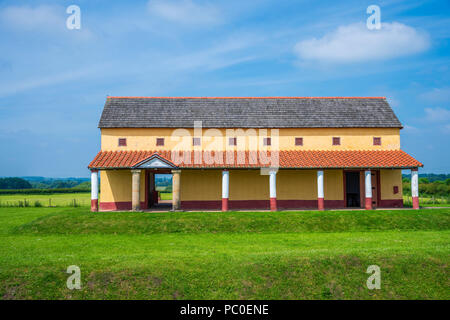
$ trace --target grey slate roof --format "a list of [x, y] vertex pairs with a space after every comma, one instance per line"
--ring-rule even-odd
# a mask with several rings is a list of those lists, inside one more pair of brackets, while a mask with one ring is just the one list
[[202, 121], [203, 128], [304, 128], [331, 127], [335, 128], [348, 127], [382, 127], [401, 128], [402, 126], [385, 98], [222, 98], [159, 98], [137, 97], [108, 97], [105, 104], [98, 128], [192, 128], [195, 121]]

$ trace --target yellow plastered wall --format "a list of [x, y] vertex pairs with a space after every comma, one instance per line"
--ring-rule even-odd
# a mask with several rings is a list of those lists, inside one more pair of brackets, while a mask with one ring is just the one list
[[[182, 129], [160, 128], [103, 128], [101, 132], [101, 146], [103, 151], [126, 150], [174, 150], [177, 146], [181, 150], [266, 150], [276, 148], [280, 150], [393, 150], [400, 149], [400, 128], [315, 128], [271, 129], [198, 129]], [[192, 140], [193, 136], [203, 136], [201, 147], [192, 147]], [[263, 137], [272, 136], [272, 147], [262, 146]], [[332, 137], [341, 137], [341, 145], [332, 146]], [[118, 138], [127, 138], [127, 146], [118, 147]], [[229, 137], [237, 137], [237, 147], [229, 146]], [[295, 146], [295, 137], [303, 137], [303, 146]], [[381, 146], [373, 146], [373, 137], [381, 137]], [[164, 146], [156, 146], [156, 138], [164, 138]]]
[[269, 200], [269, 175], [260, 175], [260, 170], [231, 170], [229, 179], [229, 200]]
[[[132, 199], [132, 176], [130, 170], [100, 170], [100, 202], [130, 202]], [[145, 172], [143, 169], [141, 173], [140, 184], [140, 201], [145, 201]]]
[[[181, 170], [181, 201], [221, 200], [221, 187], [222, 175], [221, 170]], [[277, 199], [282, 200], [317, 200], [317, 170], [279, 170], [277, 174]], [[259, 170], [230, 170], [229, 195], [230, 200], [269, 200], [269, 179], [268, 175], [261, 175]], [[343, 200], [343, 175], [342, 170], [325, 170], [324, 175], [324, 191], [326, 200]]]
[[341, 170], [324, 170], [324, 200], [344, 200], [344, 192], [343, 171]]
[[[401, 170], [380, 170], [380, 177], [381, 195], [381, 199], [385, 200], [396, 199], [402, 199], [402, 174]], [[399, 190], [398, 194], [394, 194], [394, 186], [398, 186]]]
[[[313, 200], [317, 199], [317, 174], [315, 170], [279, 170], [276, 177], [277, 181], [277, 199], [282, 200]], [[268, 179], [266, 183], [269, 183]]]
[[210, 200], [221, 200], [222, 174], [220, 170], [181, 170], [181, 179], [180, 192], [181, 201], [191, 201], [195, 200], [199, 201], [201, 200], [205, 201]]

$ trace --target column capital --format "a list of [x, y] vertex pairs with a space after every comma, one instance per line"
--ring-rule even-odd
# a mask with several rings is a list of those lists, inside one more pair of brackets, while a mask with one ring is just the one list
[[141, 173], [142, 170], [140, 169], [131, 169], [131, 173], [138, 174], [136, 173]]
[[416, 168], [411, 168], [411, 171], [418, 171], [418, 170], [417, 166]]
[[174, 169], [170, 171], [173, 173], [171, 174], [180, 174], [181, 172], [181, 170], [179, 169]]

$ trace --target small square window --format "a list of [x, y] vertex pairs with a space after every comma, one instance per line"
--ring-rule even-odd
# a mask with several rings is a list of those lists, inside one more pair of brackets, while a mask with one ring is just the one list
[[156, 141], [156, 146], [164, 146], [164, 138], [157, 138]]
[[233, 137], [229, 138], [229, 145], [232, 146], [236, 146], [237, 144], [237, 139], [236, 137]]
[[374, 137], [373, 140], [373, 145], [381, 145], [381, 137]]
[[125, 138], [119, 138], [118, 141], [118, 146], [127, 146], [127, 139]]
[[303, 146], [303, 138], [301, 137], [296, 137], [295, 140], [295, 145], [298, 146]]
[[193, 146], [200, 146], [201, 144], [201, 139], [198, 137], [194, 137], [193, 140]]
[[340, 137], [333, 137], [332, 140], [332, 144], [335, 145], [340, 145], [341, 143], [340, 141]]
[[266, 146], [270, 146], [271, 144], [271, 138], [264, 138], [263, 141], [263, 145]]

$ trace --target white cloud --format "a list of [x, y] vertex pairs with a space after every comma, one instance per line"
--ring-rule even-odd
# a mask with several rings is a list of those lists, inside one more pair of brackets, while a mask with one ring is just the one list
[[45, 29], [52, 28], [66, 28], [65, 21], [66, 14], [64, 9], [61, 7], [42, 5], [37, 7], [21, 6], [13, 6], [7, 7], [0, 11], [0, 20], [10, 26], [29, 31], [45, 28]]
[[150, 0], [148, 3], [148, 8], [151, 14], [163, 19], [176, 23], [188, 25], [211, 25], [219, 23], [221, 19], [218, 8], [211, 4], [197, 3], [190, 0], [181, 0], [177, 1], [169, 0]]
[[450, 121], [450, 110], [449, 110], [437, 107], [439, 108], [425, 108], [426, 117], [424, 118], [428, 121], [433, 122], [443, 122]]
[[[42, 35], [44, 34], [53, 36], [58, 35], [60, 36], [58, 40], [71, 41], [88, 41], [94, 39], [95, 35], [87, 28], [82, 25], [81, 30], [69, 30], [66, 25], [66, 19], [70, 16], [66, 12], [66, 8], [59, 5], [41, 5], [36, 7], [26, 6], [12, 6], [6, 7], [0, 10], [0, 28], [3, 26], [11, 30]], [[61, 37], [64, 33], [69, 36], [65, 37]], [[81, 17], [83, 17], [83, 13], [81, 11]]]
[[420, 97], [426, 100], [433, 102], [450, 102], [450, 87], [447, 87], [443, 88], [435, 88], [432, 90], [428, 92], [423, 93]]
[[392, 22], [394, 23], [383, 23], [380, 30], [369, 30], [364, 23], [351, 24], [346, 26], [341, 26], [336, 30], [327, 34], [320, 39], [314, 38], [298, 42], [295, 46], [295, 51], [301, 60], [306, 61], [315, 61], [333, 63], [346, 63], [388, 59], [418, 53], [424, 51], [429, 48], [430, 44], [429, 36], [425, 32], [420, 32], [413, 28], [400, 23]]

